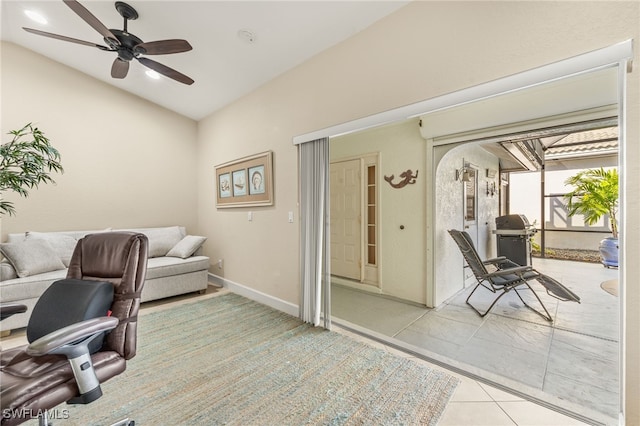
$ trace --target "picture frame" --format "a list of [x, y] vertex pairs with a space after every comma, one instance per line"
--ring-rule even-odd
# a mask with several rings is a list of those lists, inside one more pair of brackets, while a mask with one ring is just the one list
[[228, 162], [215, 166], [216, 184], [216, 208], [222, 208], [265, 206], [273, 205], [273, 154], [271, 150], [261, 153]]
[[247, 188], [246, 169], [241, 169], [232, 172], [232, 187], [233, 197], [239, 197], [247, 195]]
[[219, 194], [220, 198], [228, 198], [232, 196], [231, 189], [231, 177], [229, 173], [225, 173], [218, 176], [218, 180]]

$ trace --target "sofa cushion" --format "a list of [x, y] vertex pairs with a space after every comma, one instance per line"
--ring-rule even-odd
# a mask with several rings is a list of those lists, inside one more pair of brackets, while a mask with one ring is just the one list
[[166, 256], [173, 257], [178, 257], [184, 259], [189, 257], [195, 253], [202, 245], [206, 241], [207, 237], [199, 236], [186, 235], [183, 239], [170, 249]]
[[147, 236], [149, 243], [149, 258], [161, 257], [166, 255], [168, 251], [172, 248], [179, 242], [180, 242], [185, 235], [180, 226], [175, 226], [171, 227], [155, 228], [131, 229], [129, 231], [142, 233]]
[[197, 271], [206, 270], [210, 267], [209, 262], [209, 258], [205, 256], [193, 256], [186, 259], [181, 259], [174, 257], [166, 257], [149, 258], [146, 279], [152, 279], [162, 277], [173, 276]]
[[65, 267], [68, 267], [74, 250], [77, 243], [77, 239], [71, 236], [62, 234], [37, 232], [28, 231], [25, 235], [25, 239], [28, 240], [40, 239], [48, 242], [54, 250], [61, 260]]
[[54, 281], [65, 278], [67, 273], [66, 269], [53, 271], [23, 278], [18, 278], [0, 282], [0, 299], [4, 302], [20, 301], [35, 298], [39, 298], [42, 294]]
[[[94, 230], [70, 231], [53, 231], [47, 232], [39, 231], [40, 234], [44, 234], [54, 236], [68, 236], [73, 238], [77, 241], [78, 240], [86, 235], [91, 234], [105, 232], [111, 232], [113, 228], [109, 228]], [[32, 233], [35, 231], [29, 231], [21, 233], [11, 233], [7, 234], [7, 242], [11, 243], [16, 242], [23, 241], [28, 233]]]
[[65, 266], [49, 243], [47, 241], [39, 239], [34, 239], [16, 243], [8, 243], [0, 244], [0, 251], [14, 268], [18, 277], [24, 277], [57, 270], [65, 269]]

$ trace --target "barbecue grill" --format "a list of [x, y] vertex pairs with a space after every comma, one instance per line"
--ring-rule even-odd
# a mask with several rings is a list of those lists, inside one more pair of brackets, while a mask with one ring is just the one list
[[495, 219], [497, 229], [492, 232], [496, 235], [497, 243], [497, 256], [504, 256], [513, 262], [522, 266], [531, 266], [532, 262], [531, 255], [531, 239], [537, 230], [531, 226], [525, 215], [517, 214], [509, 214], [511, 215], [500, 216]]

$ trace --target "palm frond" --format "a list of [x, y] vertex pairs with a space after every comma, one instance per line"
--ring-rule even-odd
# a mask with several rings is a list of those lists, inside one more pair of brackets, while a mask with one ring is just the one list
[[567, 193], [564, 197], [567, 202], [567, 208], [569, 216], [578, 214], [583, 215], [585, 222], [590, 225], [595, 225], [604, 215], [609, 215], [610, 219], [610, 224], [613, 236], [617, 238], [618, 234], [616, 217], [618, 209], [619, 185], [619, 178], [617, 169], [612, 169], [606, 170], [602, 167], [598, 169], [590, 169], [578, 172], [577, 174], [566, 179], [565, 184], [570, 185], [574, 187], [573, 191]]
[[[21, 196], [27, 197], [31, 189], [37, 188], [40, 184], [55, 183], [50, 173], [63, 173], [60, 153], [51, 144], [48, 138], [44, 136], [42, 131], [29, 123], [22, 128], [8, 132], [13, 136], [11, 141], [0, 145], [0, 195], [6, 191], [15, 192]], [[0, 200], [0, 214], [15, 215], [15, 209], [11, 202]]]

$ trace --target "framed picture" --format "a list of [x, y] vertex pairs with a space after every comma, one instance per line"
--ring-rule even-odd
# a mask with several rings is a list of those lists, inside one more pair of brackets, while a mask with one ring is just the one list
[[262, 194], [265, 192], [264, 179], [264, 166], [260, 165], [260, 166], [253, 167], [248, 169], [249, 175], [251, 179], [249, 189], [249, 193], [252, 195], [258, 194]]
[[225, 173], [218, 176], [219, 190], [219, 198], [227, 198], [232, 196], [231, 189], [231, 178], [229, 173]]
[[232, 180], [233, 196], [238, 197], [243, 196], [247, 194], [247, 188], [246, 169], [237, 170], [232, 173]]
[[245, 207], [273, 205], [273, 156], [272, 151], [268, 151], [215, 166], [217, 189], [216, 204], [217, 208]]

